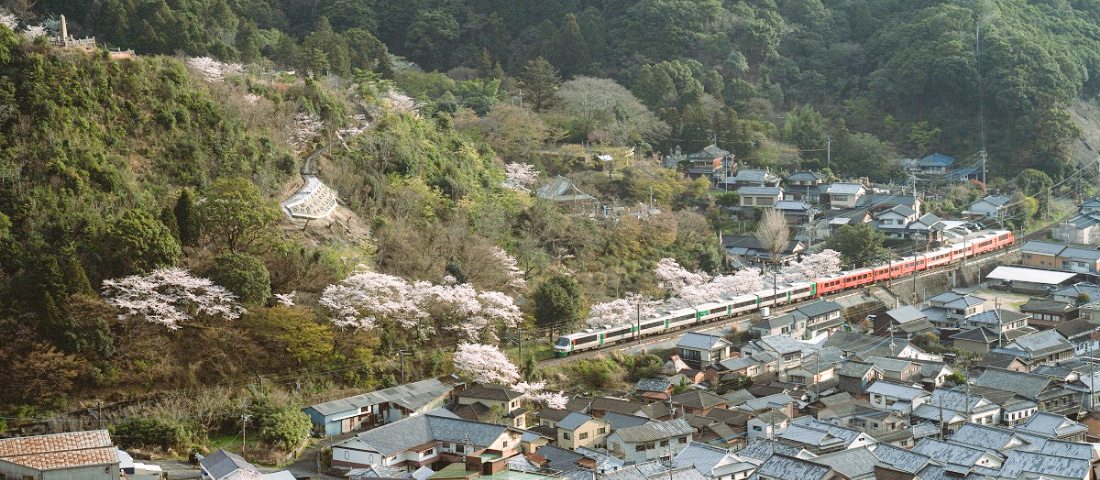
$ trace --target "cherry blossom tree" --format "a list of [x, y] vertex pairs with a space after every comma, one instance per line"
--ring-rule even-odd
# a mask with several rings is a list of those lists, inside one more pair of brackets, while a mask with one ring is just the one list
[[25, 38], [29, 40], [33, 40], [47, 35], [47, 29], [42, 25], [28, 25], [22, 33]]
[[6, 10], [0, 9], [0, 24], [15, 32], [18, 26], [18, 19], [15, 15], [8, 12]]
[[528, 289], [525, 277], [525, 272], [519, 268], [517, 260], [506, 251], [499, 247], [494, 247], [492, 251], [494, 258], [501, 262], [505, 269], [509, 279], [508, 286], [520, 291]]
[[524, 398], [534, 403], [539, 404], [548, 408], [562, 409], [566, 406], [568, 399], [563, 392], [551, 392], [545, 391], [546, 383], [541, 381], [536, 383], [521, 382], [512, 386], [512, 389], [522, 393]]
[[420, 294], [406, 281], [398, 277], [370, 271], [361, 270], [339, 283], [328, 287], [323, 292], [319, 303], [330, 311], [332, 320], [337, 326], [361, 329], [372, 329], [381, 322], [392, 321], [402, 328], [414, 328], [418, 320], [426, 316], [418, 301]]
[[293, 306], [295, 305], [294, 301], [297, 291], [293, 291], [286, 294], [273, 294], [278, 304], [285, 306]]
[[745, 268], [732, 275], [722, 275], [715, 277], [712, 281], [701, 284], [690, 285], [680, 291], [678, 296], [671, 298], [668, 303], [670, 307], [677, 308], [692, 306], [714, 301], [728, 295], [739, 295], [764, 289], [767, 283], [759, 270], [754, 268]]
[[533, 165], [519, 162], [505, 164], [505, 169], [506, 179], [503, 183], [504, 187], [515, 189], [525, 189], [537, 181], [540, 173]]
[[228, 320], [238, 319], [246, 310], [236, 303], [236, 297], [226, 289], [215, 284], [211, 280], [191, 275], [187, 270], [179, 268], [163, 268], [144, 276], [138, 275], [103, 281], [103, 297], [105, 301], [121, 310], [120, 319], [140, 319], [165, 326], [173, 330], [181, 328], [181, 324], [200, 316]]
[[646, 298], [636, 293], [630, 293], [626, 297], [608, 302], [598, 303], [591, 306], [586, 324], [593, 327], [607, 325], [615, 326], [634, 323], [639, 318], [646, 318], [652, 315], [659, 302]]
[[686, 287], [700, 285], [704, 284], [710, 280], [709, 276], [703, 273], [692, 272], [682, 267], [673, 258], [663, 258], [658, 263], [654, 271], [657, 279], [658, 286], [673, 295], [677, 294]]
[[301, 153], [305, 152], [312, 143], [321, 133], [325, 125], [318, 116], [305, 113], [299, 113], [295, 116], [294, 123], [289, 140], [289, 144], [296, 152]]
[[475, 382], [481, 383], [514, 384], [520, 379], [518, 368], [508, 358], [508, 357], [495, 346], [465, 342], [460, 344], [454, 356], [454, 366], [461, 376]]
[[783, 267], [778, 278], [780, 282], [790, 283], [792, 282], [807, 281], [839, 272], [842, 264], [841, 253], [831, 249], [826, 249], [818, 253], [804, 256], [801, 261], [795, 262]]
[[187, 60], [187, 65], [194, 69], [199, 71], [205, 81], [210, 82], [220, 82], [227, 76], [241, 73], [244, 67], [240, 64], [224, 63], [209, 57], [192, 57]]

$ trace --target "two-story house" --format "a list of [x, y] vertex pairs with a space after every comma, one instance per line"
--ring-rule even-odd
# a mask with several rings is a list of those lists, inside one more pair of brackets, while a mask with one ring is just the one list
[[918, 165], [919, 170], [922, 175], [946, 175], [951, 167], [954, 163], [953, 157], [938, 153], [934, 153], [919, 160]]
[[1004, 195], [990, 195], [972, 202], [963, 214], [970, 217], [987, 218], [1000, 218], [1011, 201], [1011, 197]]
[[1074, 345], [1066, 340], [1057, 330], [1051, 329], [1037, 332], [1018, 337], [1000, 347], [992, 349], [991, 352], [1020, 358], [1034, 368], [1041, 365], [1054, 365], [1074, 357], [1075, 351]]
[[985, 311], [985, 299], [972, 295], [949, 290], [927, 298], [928, 306], [922, 309], [922, 314], [934, 325], [938, 328], [960, 328], [966, 318], [981, 313]]
[[831, 334], [835, 332], [844, 325], [845, 321], [841, 314], [842, 308], [840, 304], [835, 302], [825, 300], [801, 305], [793, 311], [805, 316], [805, 333], [802, 337], [807, 340], [818, 337], [823, 334]]
[[681, 336], [676, 345], [679, 357], [692, 368], [698, 370], [703, 371], [710, 365], [721, 361], [730, 357], [732, 344], [721, 336], [690, 332]]
[[783, 189], [780, 187], [751, 187], [747, 186], [738, 188], [737, 192], [740, 199], [740, 205], [743, 207], [751, 207], [772, 208], [780, 201], [784, 199], [783, 194]]
[[609, 422], [583, 413], [572, 412], [556, 424], [558, 436], [557, 445], [562, 448], [573, 450], [583, 447], [600, 449], [605, 447], [607, 436], [611, 430]]
[[772, 174], [766, 169], [757, 169], [741, 168], [731, 179], [730, 183], [737, 187], [743, 187], [747, 186], [754, 187], [775, 187], [779, 185], [779, 177]]
[[743, 357], [748, 356], [753, 357], [759, 355], [769, 355], [776, 358], [776, 370], [780, 372], [800, 366], [802, 362], [804, 353], [809, 347], [805, 344], [791, 337], [782, 335], [774, 335], [761, 338], [747, 343], [740, 348]]
[[907, 359], [897, 358], [890, 358], [878, 356], [871, 356], [863, 360], [877, 366], [883, 373], [885, 380], [898, 383], [907, 384], [920, 383], [922, 369], [920, 364]]
[[667, 460], [674, 457], [691, 443], [694, 430], [686, 419], [679, 418], [663, 421], [650, 421], [641, 425], [614, 430], [607, 438], [607, 450], [612, 454], [628, 463], [642, 463], [654, 460]]
[[921, 388], [906, 384], [893, 383], [881, 379], [868, 387], [867, 391], [871, 405], [882, 410], [896, 410], [908, 414], [929, 400], [930, 395]]
[[834, 183], [828, 186], [827, 193], [830, 205], [835, 208], [839, 208], [848, 209], [855, 208], [860, 197], [864, 195], [866, 191], [862, 184], [854, 183]]
[[1100, 245], [1100, 212], [1095, 213], [1082, 213], [1051, 226], [1051, 233], [1054, 239], [1074, 244], [1093, 245]]
[[822, 196], [827, 196], [827, 186], [822, 186], [826, 178], [824, 174], [816, 172], [796, 172], [784, 178], [784, 182], [785, 192], [789, 199], [812, 204], [822, 203]]
[[522, 406], [523, 393], [506, 386], [485, 384], [473, 387], [460, 392], [455, 395], [457, 405], [454, 412], [463, 418], [475, 420], [484, 418], [486, 414], [495, 408], [504, 417], [510, 419], [513, 427], [520, 428], [526, 428], [526, 420], [525, 416], [526, 410]]

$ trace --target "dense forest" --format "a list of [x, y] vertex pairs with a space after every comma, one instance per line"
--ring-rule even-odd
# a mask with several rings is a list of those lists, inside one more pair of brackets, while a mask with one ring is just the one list
[[[85, 32], [115, 45], [145, 53], [203, 55], [250, 63], [270, 60], [276, 66], [349, 76], [355, 69], [373, 70], [387, 77], [395, 72], [391, 53], [413, 62], [426, 72], [450, 72], [454, 78], [504, 79], [503, 88], [514, 94], [521, 86], [507, 80], [519, 77], [532, 59], [545, 58], [566, 79], [579, 75], [610, 78], [627, 87], [667, 124], [667, 129], [643, 139], [662, 152], [678, 144], [691, 152], [715, 139], [744, 158], [768, 165], [793, 153], [769, 142], [780, 138], [796, 147], [793, 155], [816, 163], [824, 159], [825, 138], [830, 135], [840, 167], [888, 178], [876, 161], [887, 155], [922, 156], [937, 151], [968, 159], [981, 149], [979, 112], [984, 110], [986, 142], [994, 173], [1007, 176], [1034, 165], [1056, 178], [1070, 165], [1070, 142], [1078, 133], [1065, 109], [1078, 98], [1091, 99], [1100, 91], [1100, 9], [1088, 1], [975, 1], [763, 0], [756, 1], [684, 0], [559, 0], [540, 2], [477, 0], [387, 2], [351, 0], [101, 0], [89, 2], [39, 0], [34, 10], [44, 15], [64, 13]], [[480, 101], [457, 87], [419, 78], [421, 96], [473, 105]], [[588, 138], [582, 125], [568, 131], [576, 139]]]
[[[0, 342], [0, 382], [27, 386], [0, 392], [0, 410], [21, 417], [53, 415], [95, 398], [121, 399], [162, 391], [237, 386], [259, 377], [317, 394], [341, 387], [372, 388], [451, 371], [449, 354], [460, 340], [477, 340], [504, 345], [578, 325], [590, 305], [630, 294], [662, 297], [652, 269], [662, 257], [694, 271], [718, 272], [726, 268], [717, 233], [734, 229], [723, 208], [737, 199], [661, 166], [654, 156], [678, 148], [690, 153], [713, 143], [733, 152], [741, 165], [772, 167], [777, 172], [825, 168], [836, 175], [902, 182], [890, 159], [940, 152], [975, 159], [984, 135], [996, 184], [1025, 170], [1026, 195], [1038, 196], [1075, 168], [1073, 142], [1081, 133], [1067, 109], [1100, 93], [1100, 9], [1088, 2], [915, 2], [856, 0], [429, 1], [317, 0], [4, 0], [12, 25], [0, 27]], [[472, 313], [411, 303], [400, 305], [418, 319], [341, 317], [331, 292], [365, 287], [401, 294], [414, 291], [463, 298], [523, 319], [470, 331]], [[316, 173], [337, 192], [343, 209], [363, 226], [357, 235], [286, 219], [277, 204], [297, 187], [304, 160], [316, 151]], [[613, 222], [562, 207], [508, 183], [530, 163], [543, 181], [561, 173], [608, 204], [644, 209]], [[55, 28], [62, 13], [72, 34], [138, 53], [134, 58], [52, 47], [33, 27]], [[935, 207], [963, 205], [985, 189], [968, 183]], [[194, 435], [213, 434], [226, 425], [184, 425]], [[523, 375], [537, 379], [533, 357], [525, 351]], [[160, 309], [185, 297], [179, 309]]]

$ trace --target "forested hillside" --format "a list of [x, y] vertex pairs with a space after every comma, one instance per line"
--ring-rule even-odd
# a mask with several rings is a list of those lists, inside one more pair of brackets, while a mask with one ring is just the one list
[[[1100, 8], [1088, 1], [986, 1], [974, 2], [847, 0], [722, 1], [718, 0], [558, 0], [542, 2], [479, 0], [389, 2], [349, 0], [99, 0], [90, 2], [39, 0], [34, 11], [43, 15], [64, 13], [84, 31], [116, 45], [146, 53], [185, 53], [253, 63], [265, 58], [283, 67], [349, 75], [355, 68], [394, 73], [387, 52], [405, 57], [427, 72], [467, 69], [469, 77], [505, 79], [503, 88], [514, 94], [519, 87], [505, 77], [518, 77], [530, 61], [542, 56], [567, 79], [576, 75], [612, 78], [632, 91], [670, 128], [645, 140], [663, 152], [678, 144], [691, 152], [715, 138], [745, 158], [771, 164], [792, 154], [768, 140], [792, 142], [802, 160], [823, 161], [826, 136], [832, 136], [840, 170], [865, 171], [885, 179], [878, 161], [889, 153], [919, 157], [937, 150], [965, 158], [979, 151], [979, 74], [984, 95], [987, 143], [995, 173], [1008, 176], [1034, 165], [1057, 178], [1071, 160], [1067, 142], [1079, 134], [1064, 109], [1077, 98], [1092, 99], [1100, 90]], [[445, 93], [476, 104], [454, 88], [435, 84], [438, 89], [420, 92], [436, 100]], [[587, 138], [584, 125], [569, 130], [574, 138]], [[792, 116], [784, 113], [804, 104], [815, 108]], [[753, 120], [769, 120], [785, 127], [780, 132]]]

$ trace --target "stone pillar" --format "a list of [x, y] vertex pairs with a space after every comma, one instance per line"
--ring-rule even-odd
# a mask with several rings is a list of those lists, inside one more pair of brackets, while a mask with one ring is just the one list
[[66, 20], [63, 14], [60, 17], [60, 32], [62, 43], [63, 45], [68, 46], [69, 40], [67, 29], [67, 25]]

